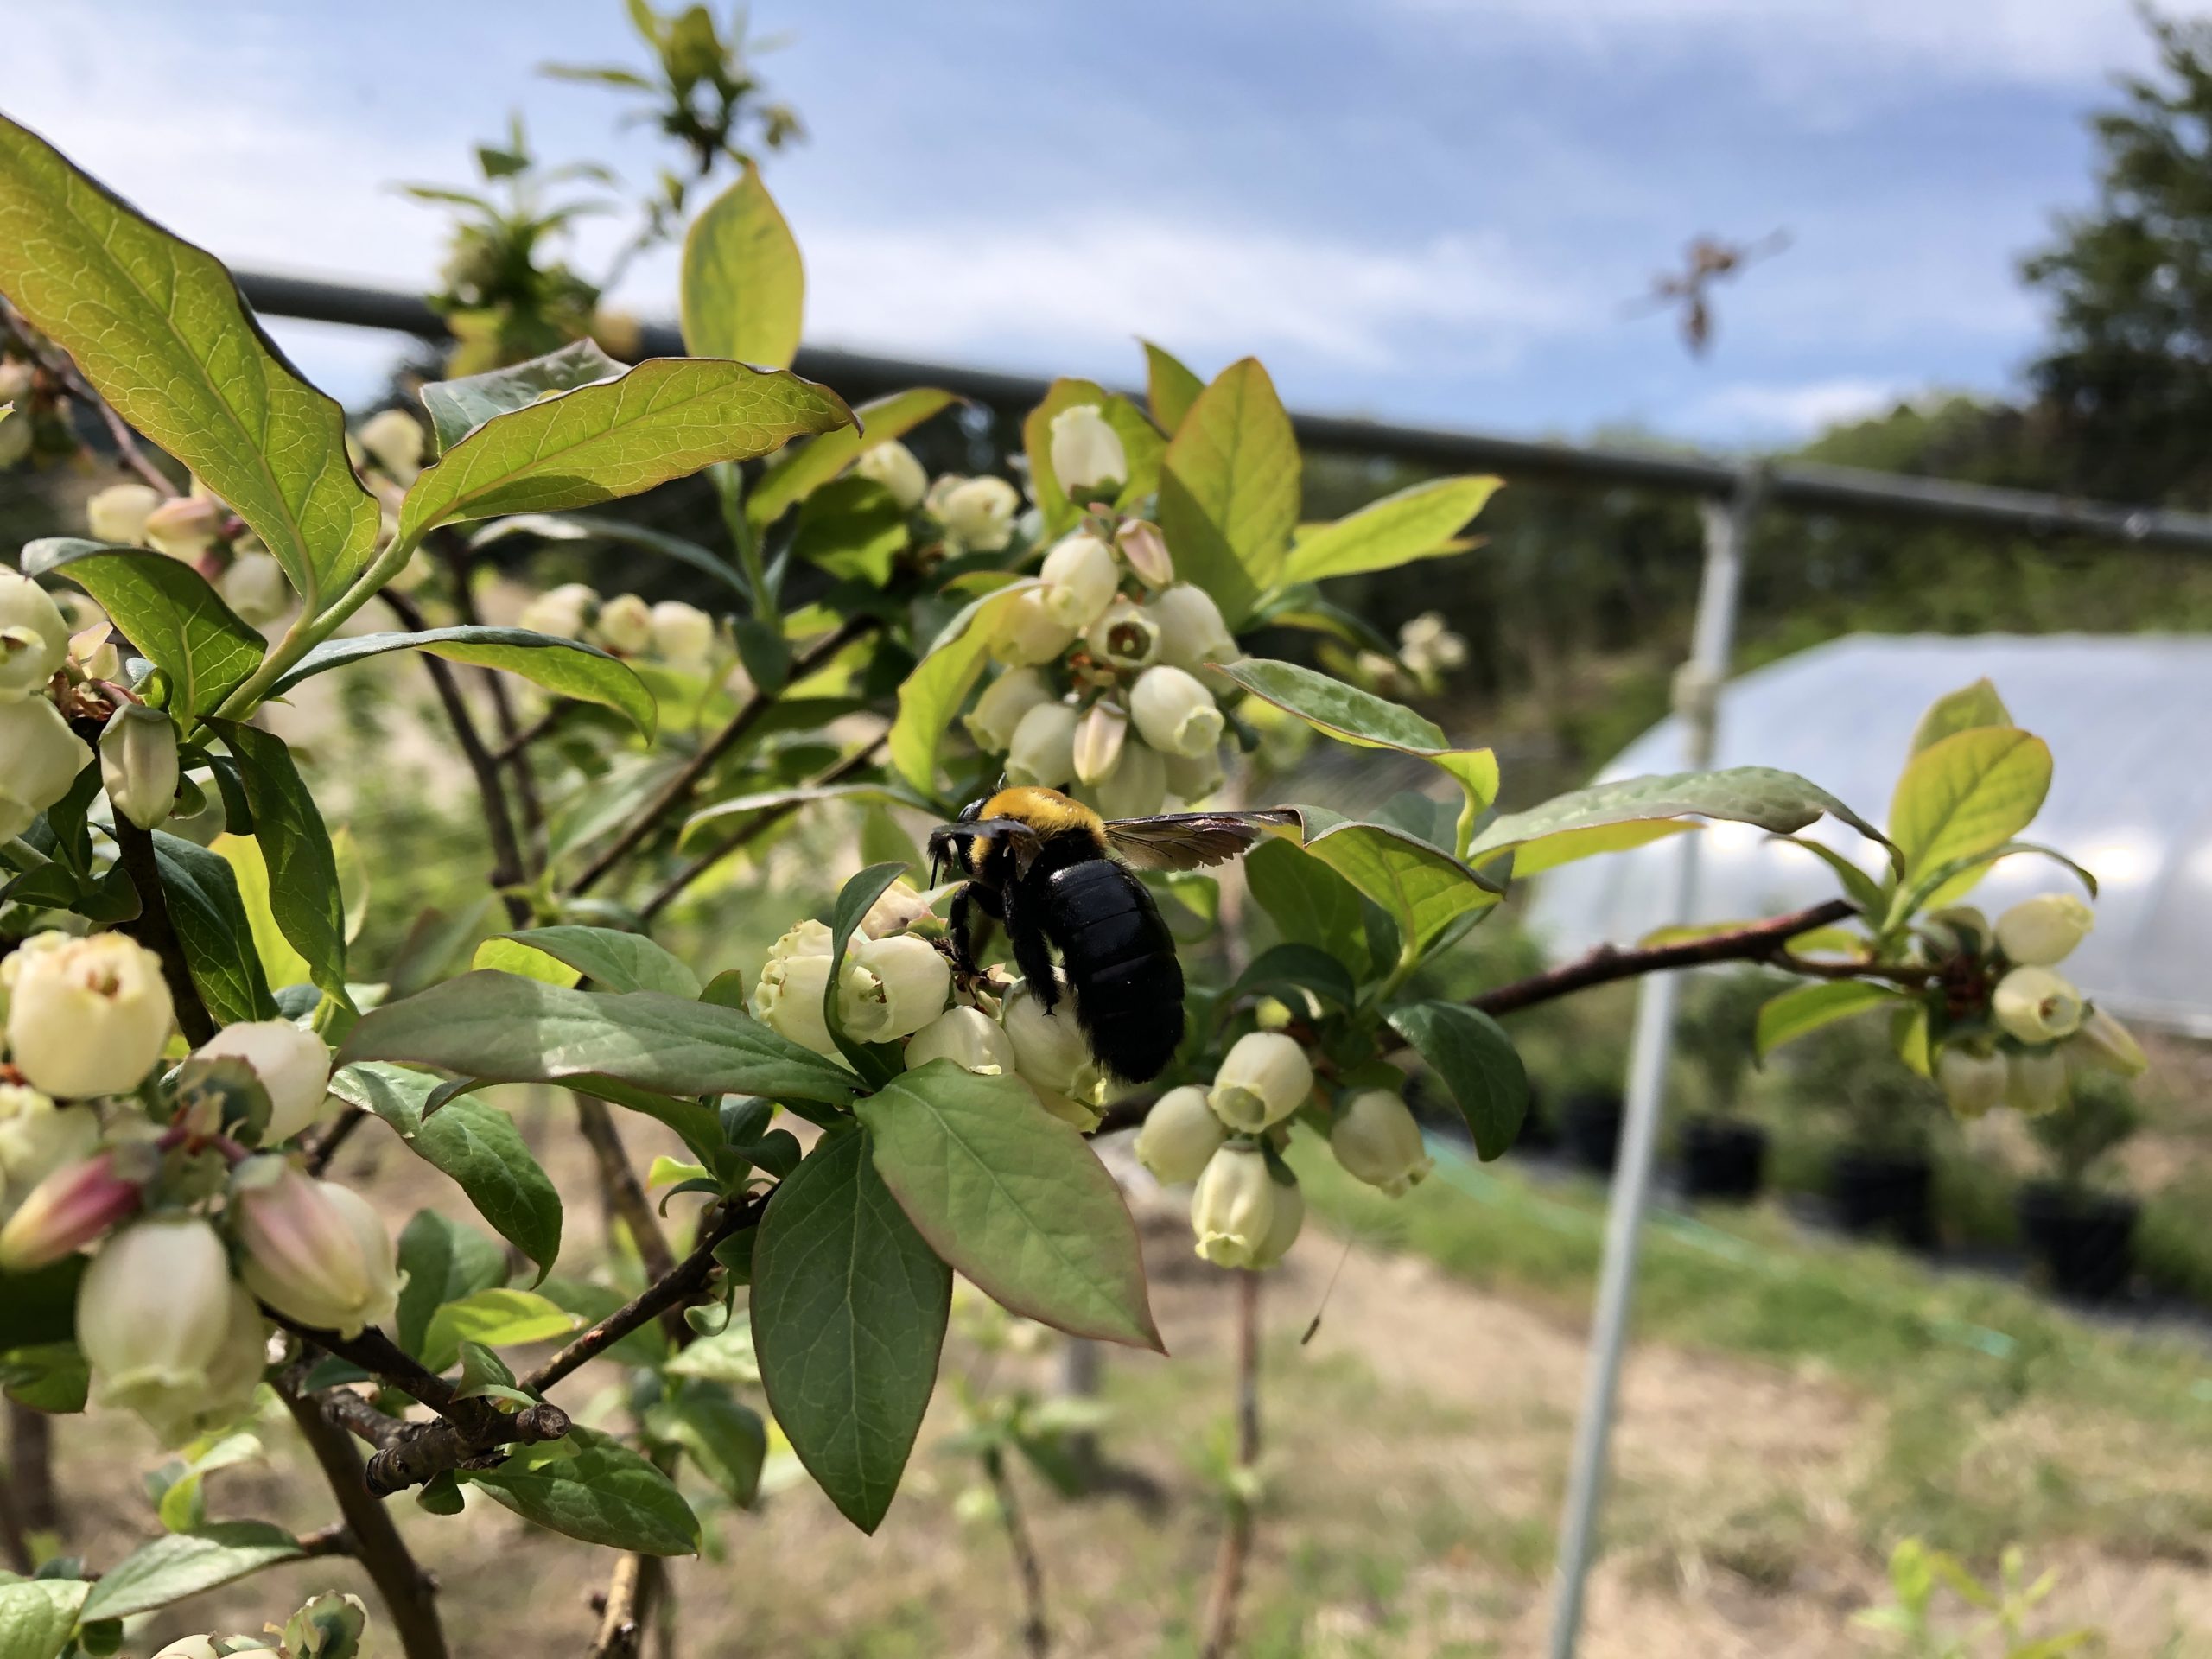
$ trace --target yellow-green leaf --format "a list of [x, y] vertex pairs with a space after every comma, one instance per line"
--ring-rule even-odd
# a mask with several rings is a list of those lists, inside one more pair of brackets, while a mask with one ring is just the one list
[[788, 368], [797, 353], [802, 328], [804, 274], [800, 251], [787, 223], [750, 162], [739, 179], [712, 202], [694, 222], [684, 241], [680, 289], [681, 321], [686, 350], [695, 356], [728, 359], [769, 368]]
[[276, 921], [270, 897], [269, 873], [259, 842], [252, 837], [226, 834], [217, 837], [210, 849], [230, 864], [251, 936], [252, 945], [270, 986], [279, 988], [311, 982], [306, 959], [290, 944]]
[[888, 734], [888, 751], [893, 766], [910, 783], [927, 795], [935, 792], [936, 757], [944, 733], [984, 669], [993, 639], [1018, 597], [1039, 584], [1023, 580], [972, 601], [948, 623], [899, 688], [898, 712]]
[[1205, 381], [1174, 355], [1150, 341], [1143, 341], [1147, 367], [1147, 402], [1152, 417], [1172, 438], [1205, 387]]
[[1993, 683], [1986, 677], [1937, 699], [1923, 715], [1912, 736], [1910, 751], [1914, 755], [1959, 731], [1987, 727], [2011, 727], [2015, 723]]
[[1279, 577], [1284, 582], [1316, 580], [1394, 567], [1464, 550], [1456, 533], [1482, 509], [1503, 481], [1495, 476], [1462, 476], [1427, 480], [1388, 496], [1334, 522], [1300, 531], [1283, 563]]
[[1232, 626], [1247, 616], [1258, 595], [1281, 581], [1286, 551], [1300, 509], [1301, 462], [1291, 423], [1269, 377], [1255, 358], [1230, 365], [1204, 391], [1185, 416], [1164, 458], [1160, 477], [1160, 517], [1180, 576], [1205, 588]]
[[1444, 852], [1401, 830], [1374, 823], [1344, 823], [1326, 830], [1306, 844], [1306, 853], [1329, 865], [1363, 893], [1386, 909], [1398, 923], [1402, 937], [1424, 950], [1459, 917], [1497, 903], [1502, 894], [1497, 886]]
[[855, 411], [857, 425], [824, 433], [770, 464], [746, 500], [746, 514], [756, 528], [766, 525], [822, 486], [840, 475], [866, 449], [903, 435], [957, 401], [952, 393], [936, 388], [914, 388], [863, 404]]
[[1599, 825], [1560, 832], [1524, 842], [1515, 849], [1513, 872], [1515, 878], [1526, 878], [1586, 857], [1626, 850], [1661, 839], [1699, 830], [1696, 820], [1664, 819]]
[[1761, 1062], [1781, 1046], [1839, 1020], [1880, 1006], [1895, 1004], [1904, 994], [1896, 988], [1867, 981], [1832, 979], [1801, 985], [1778, 995], [1760, 1007], [1754, 1028], [1754, 1047]]
[[2041, 807], [2051, 780], [2051, 756], [2044, 741], [2018, 728], [1987, 726], [1959, 730], [1916, 753], [1899, 778], [1891, 808], [1889, 833], [1905, 859], [1907, 874], [1916, 874], [2000, 846], [2027, 827]]
[[470, 969], [508, 973], [563, 988], [575, 987], [582, 977], [581, 971], [550, 954], [512, 937], [500, 935], [479, 943], [471, 961]]

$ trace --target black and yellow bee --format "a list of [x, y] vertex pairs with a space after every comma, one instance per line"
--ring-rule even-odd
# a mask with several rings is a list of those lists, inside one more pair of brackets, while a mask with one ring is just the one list
[[1294, 811], [1196, 812], [1109, 821], [1054, 789], [1019, 786], [976, 802], [929, 836], [933, 881], [945, 865], [969, 878], [953, 899], [949, 920], [956, 961], [963, 972], [978, 972], [976, 950], [992, 920], [1004, 926], [1016, 964], [1048, 1014], [1058, 1003], [1052, 952], [1057, 950], [1074, 1001], [1076, 1018], [1101, 1069], [1128, 1083], [1147, 1082], [1165, 1069], [1184, 1034], [1184, 981], [1172, 937], [1149, 892], [1128, 868], [1188, 869], [1224, 861], [1248, 849], [1263, 834], [1297, 823]]

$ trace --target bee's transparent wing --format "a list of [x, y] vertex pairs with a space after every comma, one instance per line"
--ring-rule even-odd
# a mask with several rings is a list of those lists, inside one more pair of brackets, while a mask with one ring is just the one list
[[1108, 821], [1103, 825], [1112, 851], [1133, 867], [1147, 869], [1187, 870], [1220, 863], [1240, 855], [1266, 834], [1299, 831], [1300, 815], [1291, 808], [1243, 811], [1193, 812]]

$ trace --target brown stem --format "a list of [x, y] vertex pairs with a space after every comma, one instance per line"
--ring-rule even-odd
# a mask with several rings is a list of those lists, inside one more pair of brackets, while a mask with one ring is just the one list
[[[505, 675], [487, 666], [478, 671], [492, 706], [501, 743], [491, 758], [509, 769], [522, 822], [526, 874], [534, 874], [543, 861], [544, 842], [544, 815], [527, 753], [518, 746], [519, 727]], [[440, 534], [434, 539], [447, 564], [452, 583], [456, 616], [464, 626], [480, 626], [482, 621], [471, 585], [474, 560], [464, 540], [450, 534]]]
[[554, 730], [571, 712], [585, 705], [577, 699], [556, 699], [537, 720], [511, 735], [493, 756], [502, 763], [512, 761], [538, 740]]
[[169, 916], [151, 834], [118, 812], [112, 828], [120, 861], [140, 900], [140, 915], [119, 929], [159, 957], [181, 1030], [194, 1048], [212, 1039], [217, 1029], [192, 980], [188, 964]]
[[1227, 1525], [1217, 1556], [1205, 1614], [1201, 1659], [1224, 1659], [1235, 1640], [1237, 1614], [1248, 1567], [1254, 1529], [1254, 1504], [1247, 1494], [1255, 1473], [1261, 1449], [1259, 1405], [1260, 1320], [1260, 1274], [1242, 1269], [1236, 1274], [1236, 1356], [1237, 1434], [1236, 1473], [1239, 1479], [1230, 1493]]
[[326, 1171], [344, 1143], [372, 1114], [360, 1108], [349, 1106], [327, 1125], [306, 1153], [305, 1166], [308, 1173], [320, 1176]]
[[[640, 810], [621, 833], [581, 871], [567, 889], [571, 897], [586, 893], [688, 802], [701, 779], [778, 702], [780, 694], [758, 690], [732, 717]], [[821, 668], [846, 646], [879, 626], [875, 618], [856, 615], [793, 659], [788, 678], [798, 682]]]
[[658, 1575], [654, 1558], [626, 1553], [618, 1559], [605, 1593], [594, 1599], [601, 1611], [601, 1621], [588, 1652], [588, 1659], [637, 1659], [645, 1624], [652, 1590]]
[[1026, 1652], [1034, 1659], [1045, 1659], [1050, 1649], [1048, 1611], [1041, 1562], [1030, 1535], [1001, 1449], [994, 1446], [982, 1459], [996, 1499], [1000, 1515], [1022, 1588], [1024, 1611], [1020, 1631]]
[[59, 1534], [64, 1529], [53, 1478], [51, 1426], [47, 1415], [17, 1402], [9, 1402], [7, 1408], [10, 1438], [5, 1479], [0, 1479], [0, 1546], [3, 1546], [12, 1570], [28, 1575], [35, 1567], [29, 1536], [35, 1533]]
[[647, 1194], [640, 1184], [607, 1104], [591, 1096], [575, 1093], [579, 1126], [594, 1155], [612, 1210], [629, 1233], [650, 1280], [659, 1280], [674, 1270], [677, 1262]]
[[[639, 907], [640, 918], [650, 921], [711, 868], [798, 810], [798, 802], [791, 801], [765, 809], [736, 832], [682, 869]], [[839, 783], [873, 762], [887, 743], [887, 732], [820, 773], [807, 787], [818, 788]]]
[[448, 1649], [435, 1601], [435, 1580], [412, 1556], [382, 1503], [368, 1490], [360, 1458], [346, 1433], [327, 1417], [315, 1402], [303, 1397], [280, 1378], [276, 1389], [328, 1482], [353, 1541], [353, 1550], [378, 1590], [406, 1659], [447, 1659]]

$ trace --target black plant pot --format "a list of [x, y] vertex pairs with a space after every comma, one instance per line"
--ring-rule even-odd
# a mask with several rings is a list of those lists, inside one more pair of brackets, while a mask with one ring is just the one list
[[1834, 1154], [1830, 1165], [1830, 1190], [1837, 1223], [1846, 1232], [1860, 1236], [1887, 1235], [1916, 1249], [1932, 1249], [1934, 1236], [1930, 1203], [1932, 1168], [1925, 1156], [1845, 1147]]
[[2133, 1231], [2140, 1211], [2136, 1200], [2122, 1196], [2081, 1192], [2054, 1182], [2031, 1182], [2016, 1195], [2016, 1211], [2023, 1240], [2056, 1292], [2063, 1296], [2093, 1301], [2108, 1300], [2123, 1289], [2132, 1274]]
[[1622, 1098], [1617, 1091], [1585, 1089], [1567, 1095], [1561, 1103], [1559, 1125], [1560, 1142], [1570, 1160], [1579, 1167], [1592, 1173], [1610, 1173], [1614, 1167], [1618, 1152], [1624, 1111]]
[[1762, 1185], [1768, 1138], [1764, 1130], [1756, 1125], [1725, 1116], [1700, 1116], [1689, 1118], [1682, 1125], [1681, 1147], [1682, 1187], [1685, 1196], [1693, 1200], [1743, 1203], [1756, 1198]]

